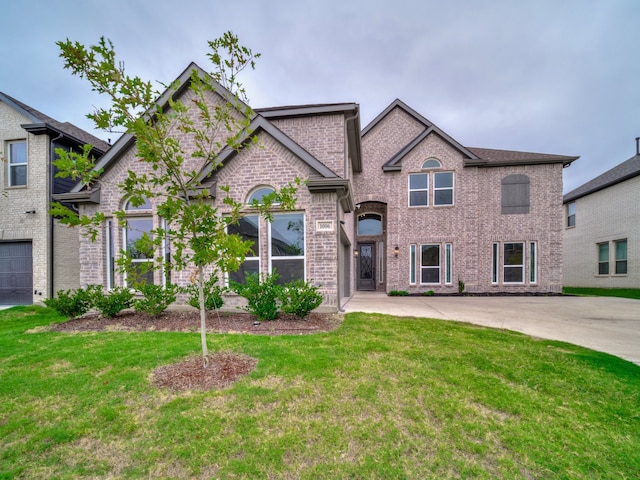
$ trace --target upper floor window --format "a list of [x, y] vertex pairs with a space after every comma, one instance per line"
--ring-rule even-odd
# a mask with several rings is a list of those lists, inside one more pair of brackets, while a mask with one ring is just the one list
[[368, 213], [370, 214], [365, 214], [358, 217], [357, 231], [358, 235], [381, 235], [383, 232], [382, 222], [382, 218], [379, 214]]
[[27, 183], [27, 148], [26, 141], [13, 141], [7, 143], [8, 163], [8, 186], [25, 186]]
[[263, 203], [263, 198], [275, 192], [274, 188], [268, 187], [261, 187], [252, 192], [252, 193], [249, 197], [247, 203], [248, 205], [255, 203], [262, 205]]
[[575, 202], [571, 202], [566, 204], [567, 219], [567, 223], [566, 226], [569, 227], [574, 227], [576, 223], [576, 206]]
[[525, 214], [529, 213], [530, 205], [530, 180], [528, 176], [520, 174], [515, 174], [504, 177], [501, 182], [502, 190], [502, 214]]
[[430, 198], [429, 192], [430, 182], [432, 182], [433, 192], [432, 204], [436, 206], [449, 205], [454, 205], [454, 176], [453, 172], [435, 172], [431, 173], [417, 173], [409, 175], [409, 206], [428, 206]]
[[425, 161], [422, 166], [422, 169], [427, 169], [442, 168], [441, 164], [437, 159], [431, 158]]

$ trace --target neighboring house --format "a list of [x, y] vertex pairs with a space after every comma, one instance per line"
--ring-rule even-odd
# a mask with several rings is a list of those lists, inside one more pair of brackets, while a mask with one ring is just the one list
[[[297, 176], [306, 182], [298, 191], [296, 212], [275, 214], [270, 224], [248, 207], [236, 232], [255, 245], [240, 270], [227, 276], [240, 281], [247, 272], [278, 272], [284, 281], [301, 278], [319, 285], [326, 307], [337, 309], [357, 290], [407, 290], [418, 294], [430, 290], [440, 293], [457, 292], [462, 281], [467, 292], [561, 292], [562, 282], [562, 168], [574, 161], [574, 157], [465, 147], [397, 99], [364, 130], [360, 130], [359, 107], [356, 103], [291, 106], [256, 110], [250, 129], [257, 135], [260, 148], [224, 150], [218, 155], [219, 169], [202, 164], [202, 176], [223, 212], [221, 186], [228, 185], [234, 198], [246, 204], [270, 190], [281, 188]], [[134, 209], [114, 186], [132, 169], [139, 169], [133, 137], [125, 135], [103, 156], [97, 167], [104, 169], [99, 187], [88, 191], [80, 184], [62, 198], [79, 203], [82, 213], [104, 212], [108, 219], [96, 242], [81, 240], [81, 284], [127, 285], [126, 277], [114, 269], [116, 253], [143, 232], [161, 224], [152, 201]], [[129, 224], [121, 229], [111, 215], [118, 208], [128, 212]], [[192, 272], [171, 272], [171, 281], [186, 285]], [[149, 274], [148, 282], [166, 282], [166, 271]], [[186, 88], [191, 70], [200, 68], [192, 64], [177, 80]], [[187, 104], [185, 88], [176, 93]], [[159, 255], [167, 255], [170, 245]]]
[[55, 170], [51, 163], [55, 158], [55, 148], [73, 149], [90, 142], [94, 147], [93, 153], [98, 157], [109, 147], [106, 143], [69, 123], [61, 123], [5, 94], [0, 92], [0, 156], [2, 160], [0, 172], [0, 305], [30, 304], [42, 301], [61, 289], [79, 288], [78, 232], [59, 225], [48, 213], [52, 194], [69, 191], [75, 182], [65, 179], [54, 178]]
[[640, 149], [636, 138], [636, 152], [634, 156], [565, 195], [563, 199], [565, 209], [564, 232], [564, 285], [578, 287], [624, 288], [640, 288], [640, 203]]

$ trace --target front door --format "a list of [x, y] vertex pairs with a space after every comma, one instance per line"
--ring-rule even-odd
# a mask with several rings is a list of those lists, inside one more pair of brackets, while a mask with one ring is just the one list
[[358, 257], [357, 266], [358, 273], [357, 290], [376, 290], [376, 285], [375, 280], [376, 276], [375, 267], [375, 243], [361, 243], [357, 245]]

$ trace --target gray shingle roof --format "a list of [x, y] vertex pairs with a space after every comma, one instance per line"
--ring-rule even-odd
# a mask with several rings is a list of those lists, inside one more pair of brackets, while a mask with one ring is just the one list
[[580, 186], [563, 196], [563, 204], [596, 192], [634, 177], [640, 175], [640, 154], [637, 154], [632, 157], [600, 175]]
[[103, 153], [109, 148], [109, 144], [80, 128], [68, 122], [60, 122], [4, 93], [0, 92], [0, 100], [19, 110], [36, 125], [42, 124], [56, 131], [81, 144], [91, 144], [97, 150]]

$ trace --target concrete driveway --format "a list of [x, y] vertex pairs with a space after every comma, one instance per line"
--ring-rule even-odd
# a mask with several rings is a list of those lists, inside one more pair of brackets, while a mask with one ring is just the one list
[[561, 296], [544, 297], [528, 296], [519, 297], [503, 296], [475, 297], [390, 297], [383, 293], [371, 292], [358, 292], [343, 306], [346, 312], [361, 312], [380, 313], [393, 315], [456, 320], [496, 328], [506, 329], [541, 338], [567, 342], [614, 355], [640, 365], [640, 300], [609, 297], [583, 297]]

